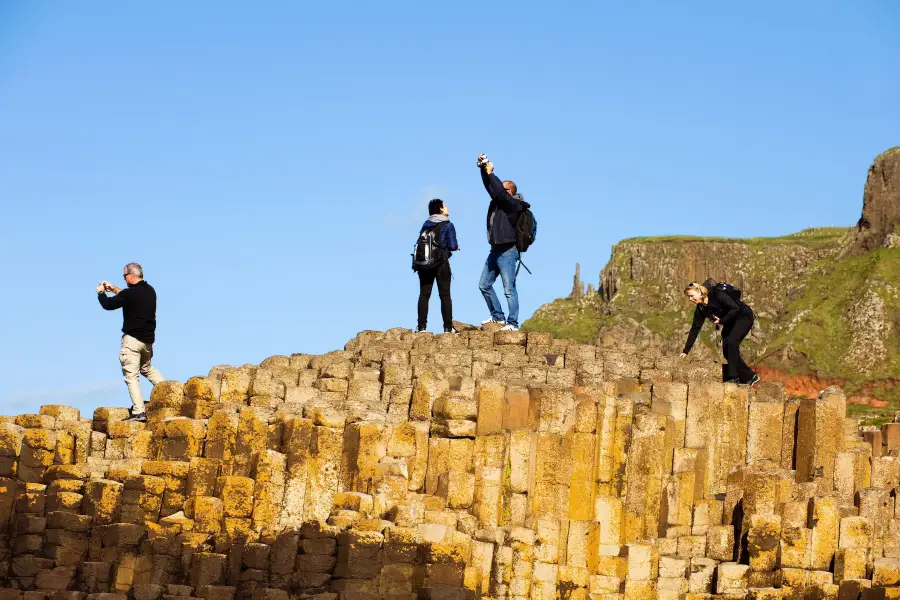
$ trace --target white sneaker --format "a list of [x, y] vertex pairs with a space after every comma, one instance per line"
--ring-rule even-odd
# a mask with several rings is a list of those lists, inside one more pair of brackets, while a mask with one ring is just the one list
[[519, 329], [520, 328], [516, 326], [511, 324], [507, 324], [498, 331], [518, 331]]
[[495, 323], [499, 324], [504, 325], [506, 324], [504, 320], [496, 320], [492, 317], [490, 319], [482, 321], [482, 325], [485, 325]]

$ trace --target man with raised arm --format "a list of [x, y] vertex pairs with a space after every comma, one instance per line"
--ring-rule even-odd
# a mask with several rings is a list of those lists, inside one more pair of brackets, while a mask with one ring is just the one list
[[[520, 257], [516, 244], [516, 232], [515, 225], [522, 211], [524, 199], [522, 195], [518, 193], [516, 184], [510, 180], [501, 181], [494, 173], [494, 166], [483, 153], [478, 158], [483, 183], [491, 199], [488, 207], [486, 224], [488, 241], [491, 248], [480, 279], [479, 287], [492, 317], [482, 323], [499, 323], [504, 325], [503, 330], [518, 330], [519, 301], [516, 286], [516, 267]], [[501, 278], [509, 312], [505, 317], [498, 297], [493, 287], [498, 276]]]

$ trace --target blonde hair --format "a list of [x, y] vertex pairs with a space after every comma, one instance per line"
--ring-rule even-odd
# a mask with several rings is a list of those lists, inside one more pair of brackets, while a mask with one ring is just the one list
[[692, 282], [685, 288], [683, 294], [688, 295], [691, 290], [696, 290], [700, 292], [703, 299], [707, 298], [709, 294], [709, 290], [707, 288], [700, 284]]

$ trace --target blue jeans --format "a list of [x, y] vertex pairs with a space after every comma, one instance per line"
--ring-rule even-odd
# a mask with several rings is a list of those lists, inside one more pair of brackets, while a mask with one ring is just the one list
[[[520, 252], [514, 247], [504, 250], [491, 249], [480, 278], [479, 287], [494, 320], [504, 321], [508, 324], [518, 327], [518, 320], [519, 306], [516, 285], [516, 267]], [[508, 318], [504, 318], [502, 307], [493, 287], [498, 274], [501, 278], [508, 305]]]

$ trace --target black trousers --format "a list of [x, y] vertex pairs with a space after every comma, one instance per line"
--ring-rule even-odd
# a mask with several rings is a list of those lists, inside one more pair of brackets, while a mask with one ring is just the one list
[[445, 261], [435, 269], [417, 271], [420, 282], [420, 291], [418, 301], [418, 327], [424, 330], [427, 324], [428, 306], [434, 283], [436, 280], [441, 304], [441, 311], [444, 329], [449, 329], [453, 327], [452, 319], [452, 302], [450, 293], [451, 281], [451, 271], [449, 261]]
[[724, 381], [731, 381], [736, 380], [740, 383], [749, 383], [755, 375], [754, 371], [744, 362], [740, 355], [739, 345], [751, 330], [754, 320], [752, 313], [739, 315], [734, 321], [722, 328], [723, 346], [723, 353], [727, 363], [724, 370]]

